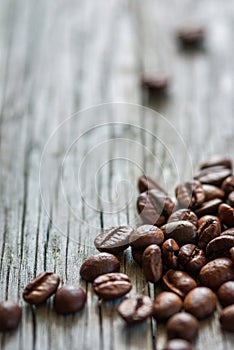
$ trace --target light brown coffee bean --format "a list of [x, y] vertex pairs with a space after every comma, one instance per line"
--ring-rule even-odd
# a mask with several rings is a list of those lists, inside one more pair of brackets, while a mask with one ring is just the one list
[[216, 309], [217, 305], [217, 299], [215, 293], [210, 289], [206, 287], [198, 287], [193, 289], [185, 296], [184, 303], [184, 308], [186, 312], [190, 313], [196, 317], [196, 318], [201, 319], [208, 317], [212, 315]]
[[93, 285], [94, 291], [99, 297], [100, 298], [106, 300], [110, 300], [119, 298], [125, 295], [131, 290], [132, 286], [131, 280], [130, 280], [128, 276], [122, 273], [116, 273], [118, 272], [114, 273], [110, 273], [99, 276], [94, 280]]
[[166, 320], [173, 315], [178, 312], [182, 309], [183, 303], [179, 296], [177, 294], [170, 292], [168, 292], [164, 291], [166, 292], [161, 292], [156, 298], [154, 301], [153, 308], [153, 314], [154, 318], [158, 321], [164, 321]]
[[198, 286], [196, 282], [190, 275], [183, 271], [178, 271], [170, 269], [163, 276], [162, 280], [164, 289], [173, 292], [177, 294], [181, 297], [184, 298], [187, 293], [192, 289]]

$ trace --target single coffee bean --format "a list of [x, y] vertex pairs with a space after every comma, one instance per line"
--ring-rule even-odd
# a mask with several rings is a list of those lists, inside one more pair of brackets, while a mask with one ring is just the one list
[[159, 226], [163, 225], [171, 214], [173, 209], [175, 205], [170, 197], [155, 189], [153, 189], [142, 193], [138, 196], [137, 203], [137, 208], [141, 218], [144, 223], [152, 224]]
[[132, 228], [129, 226], [121, 226], [117, 227], [113, 227], [106, 229], [103, 231], [95, 238], [94, 243], [95, 246], [99, 251], [113, 254], [117, 254], [125, 250], [129, 245], [129, 238], [132, 231]]
[[222, 166], [215, 166], [207, 168], [206, 168], [202, 170], [197, 174], [196, 174], [194, 178], [204, 184], [208, 184], [220, 187], [225, 179], [226, 178], [231, 175], [231, 170]]
[[168, 268], [173, 269], [177, 269], [178, 267], [178, 257], [179, 247], [175, 240], [173, 239], [168, 239], [163, 243], [162, 248], [162, 256], [163, 262]]
[[234, 264], [234, 247], [232, 247], [229, 252], [230, 256], [231, 259]]
[[208, 259], [209, 260], [213, 260], [220, 257], [230, 257], [230, 248], [234, 246], [234, 236], [228, 235], [222, 235], [218, 237], [217, 237], [209, 242], [206, 248], [206, 255]]
[[144, 250], [140, 249], [135, 249], [131, 248], [131, 251], [133, 259], [141, 268], [142, 265], [142, 258]]
[[86, 302], [86, 292], [81, 288], [77, 286], [69, 285], [64, 285], [64, 286], [58, 289], [55, 294], [54, 299], [54, 307], [55, 311], [59, 314], [66, 315], [72, 313], [78, 312], [78, 311], [82, 310]]
[[55, 293], [57, 289], [60, 282], [60, 279], [58, 275], [54, 273], [50, 272], [43, 272], [40, 274], [29, 283], [25, 288], [23, 292], [23, 298], [27, 303], [31, 304], [38, 305], [46, 301], [49, 297]]
[[218, 258], [214, 260], [209, 262], [204, 266], [202, 268], [199, 274], [199, 279], [202, 285], [206, 286], [209, 288], [213, 289], [217, 289], [225, 282], [232, 280], [234, 280], [234, 266], [232, 262], [229, 258]]
[[200, 273], [199, 272], [206, 263], [206, 260], [205, 253], [195, 245], [193, 244], [188, 244], [183, 246], [182, 246], [179, 251], [178, 258], [180, 263], [184, 268], [187, 271], [192, 274]]
[[234, 208], [233, 208], [227, 204], [224, 204], [224, 203], [219, 206], [219, 217], [221, 221], [225, 226], [230, 227], [234, 227]]
[[220, 236], [226, 235], [224, 236], [228, 235], [234, 237], [234, 227], [232, 227], [220, 233]]
[[118, 312], [121, 317], [129, 324], [135, 324], [140, 323], [144, 321], [150, 316], [152, 315], [153, 309], [153, 303], [151, 299], [147, 296], [136, 296], [138, 297], [133, 297], [122, 301], [118, 308]]
[[226, 197], [227, 196], [232, 192], [234, 191], [234, 176], [232, 175], [228, 177], [223, 181], [221, 188], [225, 193]]
[[216, 166], [222, 166], [229, 169], [232, 169], [232, 163], [231, 159], [226, 157], [227, 156], [219, 155], [213, 155], [203, 163], [201, 164], [200, 169], [203, 169]]
[[162, 193], [167, 194], [165, 190], [153, 180], [147, 176], [143, 175], [138, 179], [138, 188], [140, 193], [153, 189], [155, 189], [162, 192]]
[[131, 289], [132, 285], [131, 281], [128, 276], [122, 273], [110, 273], [103, 275], [99, 276], [95, 279], [93, 283], [93, 287], [95, 292], [101, 299], [108, 300], [116, 299], [121, 297], [128, 293]]
[[197, 319], [192, 315], [189, 313], [184, 312], [180, 312], [172, 316], [168, 321], [166, 325], [168, 337], [170, 339], [176, 338], [180, 338], [188, 341], [192, 341], [195, 340], [198, 335], [199, 328], [199, 324]]
[[161, 229], [155, 226], [151, 225], [142, 225], [136, 229], [132, 231], [132, 232], [129, 239], [130, 246], [135, 249], [144, 249], [148, 246], [152, 244], [157, 244], [159, 245], [163, 243], [164, 239], [164, 235]]
[[154, 301], [153, 306], [153, 314], [154, 318], [158, 321], [164, 321], [176, 313], [177, 313], [182, 309], [183, 303], [179, 296], [174, 293], [165, 291], [159, 294]]
[[220, 205], [222, 202], [222, 200], [217, 198], [203, 203], [199, 208], [195, 209], [195, 212], [198, 217], [204, 216], [207, 215], [217, 215], [218, 213], [218, 209]]
[[203, 187], [199, 181], [193, 180], [195, 181], [186, 182], [177, 186], [175, 190], [176, 197], [180, 205], [186, 208], [194, 208], [201, 205], [205, 200], [205, 193], [203, 189]]
[[112, 254], [106, 253], [100, 253], [89, 257], [89, 258], [84, 261], [80, 269], [80, 274], [83, 279], [89, 282], [93, 282], [94, 279], [100, 275], [112, 272], [118, 272], [120, 268], [120, 263], [117, 257]]
[[167, 223], [181, 221], [188, 221], [194, 225], [196, 228], [198, 224], [198, 219], [195, 213], [189, 209], [180, 209], [172, 213], [168, 219]]
[[234, 281], [230, 281], [223, 283], [219, 288], [217, 294], [218, 292], [218, 296], [219, 300], [223, 307], [233, 304], [234, 304]]
[[231, 206], [234, 207], [234, 191], [232, 191], [228, 196], [228, 201]]
[[181, 246], [188, 243], [196, 243], [197, 241], [197, 236], [196, 227], [188, 221], [179, 221], [175, 222], [171, 222], [161, 227], [162, 230], [164, 234], [165, 239], [172, 238], [177, 242], [179, 246]]
[[217, 305], [217, 299], [215, 293], [210, 289], [206, 287], [198, 287], [193, 289], [185, 296], [184, 303], [184, 308], [186, 312], [190, 313], [198, 319], [203, 319], [212, 315], [216, 309]]
[[164, 345], [163, 350], [193, 350], [193, 348], [191, 344], [187, 341], [182, 339], [173, 339], [171, 340], [170, 340]]
[[223, 199], [225, 195], [224, 191], [219, 188], [216, 186], [211, 185], [207, 184], [203, 184], [202, 187], [204, 191], [205, 195], [205, 199], [204, 201], [206, 202], [217, 198], [222, 199]]
[[221, 227], [220, 222], [215, 219], [207, 217], [209, 218], [207, 220], [203, 220], [202, 224], [199, 227], [197, 231], [198, 235], [198, 247], [202, 249], [205, 249], [208, 243], [212, 240], [220, 235], [221, 231]]
[[161, 250], [159, 246], [155, 244], [151, 244], [153, 245], [148, 246], [145, 250], [142, 257], [142, 264], [143, 272], [146, 278], [149, 282], [155, 283], [159, 281], [162, 275], [162, 267], [163, 269], [161, 255]]
[[155, 73], [151, 73], [145, 74], [142, 76], [142, 80], [141, 82], [143, 87], [150, 89], [148, 90], [153, 90], [154, 92], [158, 92], [160, 93], [165, 92], [168, 86], [169, 82], [169, 78], [166, 74], [159, 72]]
[[199, 48], [202, 46], [204, 39], [204, 30], [202, 27], [196, 26], [189, 26], [181, 28], [180, 28], [177, 33], [177, 36], [180, 43], [184, 48]]
[[212, 215], [203, 215], [205, 216], [200, 217], [198, 221], [198, 228], [205, 222], [207, 222], [207, 220], [212, 219], [218, 222], [218, 223], [220, 227], [220, 232], [221, 230], [221, 224], [219, 219], [218, 216]]
[[21, 320], [22, 314], [22, 310], [18, 305], [17, 303], [11, 300], [0, 301], [0, 331], [3, 332], [9, 331], [13, 330], [17, 328]]
[[221, 311], [219, 321], [220, 319], [220, 323], [223, 329], [230, 332], [234, 332], [234, 304], [228, 306]]
[[177, 294], [181, 297], [184, 298], [187, 293], [194, 288], [198, 286], [196, 282], [190, 275], [183, 271], [178, 271], [170, 269], [164, 275], [162, 279], [164, 289], [173, 292]]

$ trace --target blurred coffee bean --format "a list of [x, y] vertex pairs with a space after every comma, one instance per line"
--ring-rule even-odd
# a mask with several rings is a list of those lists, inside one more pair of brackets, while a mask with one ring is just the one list
[[206, 255], [208, 259], [209, 260], [213, 260], [220, 257], [230, 257], [230, 248], [234, 246], [234, 236], [228, 235], [222, 235], [220, 236], [215, 238], [209, 242], [206, 248]]
[[11, 300], [0, 301], [0, 331], [3, 332], [9, 331], [13, 330], [17, 328], [21, 320], [22, 314], [22, 310], [17, 303]]
[[133, 259], [141, 268], [142, 265], [142, 258], [144, 250], [139, 249], [135, 249], [131, 248], [131, 251]]
[[234, 207], [234, 191], [232, 191], [228, 196], [228, 201], [231, 206]]
[[64, 285], [64, 286], [58, 289], [55, 294], [54, 299], [54, 307], [55, 311], [59, 314], [66, 315], [72, 313], [78, 312], [78, 311], [82, 310], [86, 302], [86, 292], [81, 288], [77, 286], [69, 285]]
[[223, 182], [221, 187], [223, 191], [224, 191], [226, 196], [230, 195], [228, 194], [234, 191], [234, 176], [230, 176], [226, 178]]
[[231, 259], [234, 264], [234, 247], [232, 247], [229, 252], [230, 256]]
[[184, 308], [186, 312], [190, 313], [198, 319], [203, 319], [212, 315], [216, 309], [217, 305], [217, 299], [215, 293], [210, 289], [206, 287], [197, 287], [192, 290], [185, 296], [184, 303]]
[[219, 206], [222, 202], [222, 200], [217, 198], [203, 203], [199, 208], [195, 209], [195, 212], [198, 217], [204, 216], [207, 215], [215, 215], [215, 217], [218, 213]]
[[198, 229], [203, 223], [208, 221], [208, 219], [211, 219], [217, 221], [217, 223], [218, 223], [220, 227], [220, 232], [221, 230], [221, 224], [219, 219], [218, 216], [212, 215], [203, 215], [205, 216], [201, 216], [198, 221]]
[[229, 331], [230, 332], [234, 332], [234, 304], [229, 306], [228, 306], [221, 311], [219, 320], [223, 330]]
[[126, 274], [115, 272], [111, 273], [109, 273], [99, 276], [94, 280], [93, 285], [94, 292], [102, 299], [105, 300], [111, 300], [119, 298], [125, 295], [131, 290], [132, 286], [131, 280], [129, 278]]
[[190, 275], [183, 271], [179, 271], [170, 269], [163, 276], [162, 280], [163, 288], [166, 290], [173, 292], [177, 294], [181, 297], [183, 298], [190, 290], [198, 286], [196, 282]]
[[234, 237], [234, 227], [231, 227], [229, 228], [224, 231], [220, 233], [220, 236], [227, 235], [229, 235]]
[[217, 289], [225, 282], [232, 280], [234, 280], [234, 266], [232, 262], [229, 258], [218, 258], [209, 262], [204, 266], [202, 268], [199, 274], [199, 279], [202, 285], [206, 286], [212, 289]]
[[230, 227], [234, 227], [234, 208], [233, 208], [227, 204], [224, 204], [224, 203], [219, 206], [219, 217], [221, 221], [225, 226]]
[[180, 43], [184, 48], [198, 48], [202, 47], [203, 42], [205, 33], [203, 28], [199, 26], [187, 26], [180, 28], [177, 32], [177, 36]]
[[221, 231], [221, 227], [218, 219], [218, 221], [215, 219], [207, 217], [209, 218], [207, 220], [203, 219], [203, 222], [199, 227], [197, 231], [198, 235], [198, 247], [202, 249], [205, 249], [208, 243], [212, 240], [220, 235]]
[[143, 87], [158, 93], [161, 93], [166, 92], [169, 82], [169, 78], [166, 74], [159, 72], [151, 72], [153, 73], [148, 73], [143, 75], [141, 80], [142, 86]]
[[177, 313], [182, 309], [183, 303], [179, 296], [174, 293], [170, 292], [163, 292], [158, 295], [154, 301], [153, 306], [153, 317], [158, 321], [164, 321], [176, 313]]
[[133, 230], [130, 226], [120, 226], [118, 227], [113, 227], [106, 229], [97, 235], [94, 241], [94, 244], [97, 249], [101, 252], [105, 252], [113, 254], [117, 254], [125, 250], [129, 245], [129, 239], [130, 235]]
[[135, 249], [144, 249], [148, 246], [152, 244], [156, 244], [161, 245], [164, 240], [164, 235], [162, 231], [162, 230], [155, 226], [151, 225], [143, 225], [133, 230], [130, 236], [129, 241], [130, 246]]
[[188, 273], [194, 274], [199, 273], [202, 267], [206, 264], [206, 260], [205, 253], [195, 245], [193, 244], [189, 244], [182, 246], [179, 251], [178, 258], [180, 263]]
[[179, 338], [189, 341], [191, 341], [195, 340], [198, 335], [199, 328], [199, 324], [197, 319], [192, 315], [189, 313], [185, 312], [181, 312], [172, 316], [168, 321], [166, 325], [167, 331], [168, 339]]
[[221, 186], [223, 181], [229, 176], [231, 175], [231, 170], [222, 166], [212, 166], [214, 167], [209, 167], [202, 170], [194, 176], [194, 178], [204, 184], [208, 184], [220, 187]]
[[234, 304], [234, 281], [230, 281], [223, 283], [219, 288], [217, 294], [218, 292], [218, 297], [220, 302], [223, 307], [233, 304]]
[[195, 213], [189, 209], [180, 209], [172, 213], [168, 219], [167, 223], [181, 221], [188, 221], [192, 223], [193, 225], [197, 227], [198, 223], [198, 219]]
[[151, 244], [153, 245], [148, 246], [145, 250], [142, 257], [142, 264], [143, 272], [147, 280], [148, 281], [154, 283], [158, 282], [162, 275], [162, 267], [161, 250], [159, 246], [155, 244]]
[[200, 169], [203, 169], [216, 166], [222, 166], [229, 169], [232, 169], [232, 163], [231, 159], [225, 156], [221, 155], [213, 155], [203, 163], [201, 164]]
[[133, 297], [122, 301], [118, 308], [118, 312], [121, 317], [129, 324], [135, 324], [140, 323], [144, 321], [150, 316], [152, 315], [153, 309], [153, 303], [151, 299], [147, 296], [136, 296], [138, 297]]
[[223, 199], [225, 195], [224, 191], [219, 188], [216, 186], [205, 184], [202, 185], [205, 195], [205, 202], [209, 201], [213, 199], [220, 198], [218, 199]]
[[178, 267], [178, 257], [179, 247], [175, 240], [173, 239], [168, 239], [163, 243], [162, 248], [162, 255], [163, 263], [170, 269], [177, 269]]
[[180, 184], [176, 187], [175, 192], [176, 197], [180, 205], [186, 208], [194, 208], [201, 205], [204, 202], [205, 198], [205, 193], [201, 184], [199, 181], [193, 180], [195, 181], [186, 182], [182, 184]]
[[140, 193], [153, 189], [158, 189], [156, 190], [163, 192], [161, 193], [167, 194], [165, 190], [158, 184], [153, 180], [147, 176], [143, 175], [138, 179], [138, 188]]
[[187, 341], [183, 339], [173, 339], [171, 340], [170, 340], [164, 345], [163, 350], [193, 350], [192, 344]]
[[165, 239], [173, 238], [178, 244], [180, 246], [181, 246], [188, 243], [196, 243], [197, 241], [198, 235], [197, 237], [196, 227], [188, 221], [179, 221], [175, 222], [172, 222], [168, 223], [161, 227], [162, 230], [164, 234]]

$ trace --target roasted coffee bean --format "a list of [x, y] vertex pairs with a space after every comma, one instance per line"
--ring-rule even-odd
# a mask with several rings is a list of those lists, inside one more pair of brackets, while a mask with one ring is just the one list
[[142, 264], [143, 272], [147, 280], [148, 281], [154, 283], [158, 282], [162, 275], [162, 267], [161, 250], [159, 246], [155, 244], [151, 244], [153, 245], [148, 246], [145, 250], [142, 257]]
[[219, 219], [218, 216], [212, 215], [205, 215], [201, 217], [200, 217], [198, 221], [198, 228], [205, 222], [206, 222], [210, 219], [212, 219], [216, 221], [217, 221], [218, 225], [219, 223], [220, 230], [221, 232], [221, 224]]
[[169, 78], [166, 74], [159, 72], [149, 73], [143, 75], [142, 78], [141, 82], [143, 87], [150, 89], [148, 90], [152, 90], [155, 92], [161, 92], [159, 93], [165, 92], [168, 86], [169, 82]]
[[127, 299], [126, 299], [119, 305], [118, 310], [119, 315], [129, 324], [135, 324], [140, 323], [144, 321], [150, 316], [152, 315], [153, 309], [153, 303], [151, 299], [147, 296], [136, 296], [138, 297], [134, 297]]
[[234, 207], [234, 191], [232, 191], [228, 196], [228, 201], [231, 206]]
[[199, 227], [197, 231], [198, 235], [198, 247], [202, 249], [205, 249], [208, 243], [212, 240], [220, 235], [221, 231], [221, 227], [219, 221], [215, 220], [217, 219], [208, 218], [205, 222], [204, 220], [203, 222]]
[[46, 301], [49, 297], [55, 293], [57, 289], [60, 282], [60, 279], [58, 275], [54, 273], [50, 272], [43, 272], [40, 274], [29, 283], [25, 288], [23, 294], [23, 298], [27, 303], [31, 304], [38, 305]]
[[234, 247], [232, 247], [229, 252], [230, 256], [231, 259], [234, 264]]
[[234, 266], [232, 262], [229, 258], [218, 258], [214, 260], [209, 262], [204, 266], [202, 268], [199, 274], [199, 279], [202, 285], [206, 286], [212, 289], [217, 289], [224, 283], [231, 280], [234, 280]]
[[188, 26], [186, 27], [180, 28], [177, 33], [177, 36], [180, 43], [184, 48], [199, 48], [202, 46], [204, 38], [204, 29], [201, 27], [192, 26]]
[[107, 252], [113, 254], [117, 254], [125, 250], [129, 245], [129, 238], [131, 233], [133, 229], [131, 227], [127, 226], [120, 226], [118, 227], [113, 227], [106, 229], [99, 234], [95, 239], [94, 242], [95, 246], [99, 251], [103, 252]]
[[234, 227], [234, 208], [233, 208], [227, 204], [224, 204], [224, 203], [219, 206], [219, 217], [221, 221], [225, 226], [230, 227]]
[[194, 208], [201, 205], [205, 200], [205, 193], [201, 184], [199, 181], [193, 180], [195, 181], [186, 182], [177, 186], [175, 190], [176, 197], [180, 205], [186, 208]]
[[188, 243], [196, 243], [197, 241], [197, 236], [196, 227], [188, 221], [179, 221], [175, 222], [171, 222], [161, 227], [162, 230], [164, 234], [165, 239], [173, 238], [178, 244], [180, 246], [181, 246]]
[[100, 298], [106, 300], [110, 300], [119, 298], [125, 295], [132, 289], [132, 285], [131, 281], [127, 275], [122, 273], [110, 273], [103, 275], [99, 276], [95, 279], [93, 283], [93, 287], [95, 292], [99, 297]]
[[230, 281], [223, 283], [219, 288], [217, 294], [218, 292], [218, 297], [223, 307], [233, 304], [234, 304], [234, 281]]
[[193, 350], [193, 348], [191, 344], [187, 341], [183, 339], [173, 339], [171, 340], [170, 340], [164, 345], [163, 350]]
[[197, 319], [192, 315], [189, 313], [184, 312], [180, 312], [172, 316], [168, 321], [166, 325], [168, 337], [170, 339], [176, 338], [180, 338], [188, 341], [192, 341], [195, 340], [198, 335], [199, 328], [199, 324]]
[[190, 275], [183, 271], [178, 271], [170, 269], [164, 275], [162, 279], [164, 289], [173, 292], [177, 294], [181, 297], [183, 298], [189, 291], [197, 286], [196, 282]]
[[220, 319], [220, 323], [223, 329], [230, 332], [234, 332], [234, 304], [229, 306], [228, 306], [221, 311], [219, 321]]
[[205, 195], [205, 202], [218, 198], [221, 199], [223, 199], [225, 195], [224, 191], [219, 188], [216, 186], [211, 185], [207, 184], [203, 184], [202, 187], [204, 191]]
[[233, 237], [234, 237], [234, 227], [232, 227], [220, 233], [220, 236], [226, 235], [224, 236], [229, 235]]
[[197, 174], [196, 174], [194, 178], [204, 184], [208, 184], [220, 187], [225, 179], [226, 178], [231, 175], [231, 170], [222, 166], [215, 166], [207, 168], [206, 168], [202, 170]]
[[218, 210], [220, 205], [222, 202], [222, 200], [217, 198], [203, 203], [199, 208], [195, 209], [195, 212], [198, 217], [204, 216], [207, 215], [215, 215], [215, 217], [218, 213]]
[[157, 244], [159, 245], [163, 243], [164, 239], [164, 235], [161, 229], [155, 226], [151, 225], [142, 225], [136, 229], [132, 231], [132, 232], [129, 239], [130, 246], [135, 249], [143, 249], [152, 244]]
[[212, 315], [216, 309], [217, 305], [217, 299], [215, 293], [210, 289], [206, 287], [198, 287], [193, 289], [185, 296], [184, 303], [184, 308], [186, 312], [190, 313], [198, 319], [203, 319]]
[[153, 314], [154, 318], [158, 321], [164, 321], [176, 313], [177, 313], [182, 309], [183, 303], [179, 296], [174, 293], [170, 292], [163, 292], [158, 295], [154, 301], [153, 306]]
[[167, 222], [167, 223], [181, 221], [188, 221], [192, 223], [196, 228], [198, 224], [198, 219], [195, 213], [189, 209], [179, 209], [171, 214]]
[[192, 274], [200, 273], [199, 272], [206, 263], [206, 260], [205, 253], [195, 245], [193, 244], [188, 244], [183, 246], [182, 246], [179, 251], [178, 258], [180, 263], [184, 268], [187, 271]]
[[165, 194], [167, 194], [165, 190], [153, 180], [147, 176], [143, 175], [138, 179], [138, 188], [140, 193], [153, 189], [155, 189]]
[[55, 294], [54, 299], [54, 307], [55, 311], [59, 314], [66, 315], [72, 313], [78, 312], [78, 311], [82, 310], [86, 302], [86, 292], [81, 288], [77, 286], [69, 285], [64, 285], [64, 286], [58, 289]]
[[173, 239], [168, 239], [163, 243], [162, 248], [162, 255], [163, 263], [169, 268], [173, 269], [177, 269], [178, 267], [178, 257], [179, 247], [175, 240]]
[[144, 250], [139, 249], [135, 249], [131, 248], [131, 251], [133, 259], [141, 268], [142, 265], [142, 258]]
[[228, 235], [222, 235], [218, 237], [217, 237], [209, 242], [206, 248], [206, 255], [209, 260], [213, 260], [220, 257], [230, 257], [230, 248], [234, 246], [234, 236]]
[[17, 328], [21, 320], [22, 314], [22, 310], [18, 305], [17, 303], [11, 300], [0, 301], [0, 331], [2, 332], [9, 331], [13, 330]]
[[227, 196], [232, 192], [234, 191], [234, 176], [230, 176], [226, 178], [223, 182], [221, 187], [223, 191], [224, 191], [226, 196]]
[[201, 164], [200, 169], [203, 169], [216, 166], [222, 166], [229, 169], [232, 169], [232, 163], [231, 159], [226, 157], [227, 156], [219, 155], [212, 155], [208, 160]]
[[138, 196], [137, 203], [137, 208], [141, 218], [144, 223], [152, 224], [159, 226], [163, 225], [171, 214], [173, 209], [175, 205], [170, 197], [162, 193], [157, 190], [153, 189], [142, 193]]

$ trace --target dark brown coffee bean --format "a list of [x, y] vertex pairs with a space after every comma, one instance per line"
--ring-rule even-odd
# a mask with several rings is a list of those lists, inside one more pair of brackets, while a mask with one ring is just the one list
[[224, 191], [226, 196], [227, 196], [232, 192], [234, 191], [234, 176], [230, 176], [226, 178], [223, 182], [221, 187], [223, 191]]
[[50, 272], [43, 272], [40, 274], [29, 283], [25, 288], [23, 294], [23, 298], [27, 303], [31, 304], [38, 305], [46, 301], [49, 297], [55, 293], [57, 289], [60, 282], [60, 279], [58, 275], [54, 273]]
[[11, 300], [0, 301], [0, 331], [3, 332], [9, 331], [13, 330], [17, 328], [21, 320], [22, 314], [22, 310], [18, 305], [17, 303]]
[[138, 296], [132, 298], [126, 299], [119, 305], [118, 310], [119, 315], [129, 324], [135, 324], [140, 323], [144, 321], [150, 316], [152, 315], [153, 307], [153, 303], [149, 297], [147, 296]]
[[185, 48], [199, 48], [202, 46], [204, 38], [204, 30], [202, 27], [190, 26], [186, 26], [188, 27], [184, 27], [178, 30], [177, 35], [179, 41], [181, 45]]
[[159, 226], [163, 225], [171, 214], [174, 207], [174, 204], [171, 198], [154, 189], [142, 193], [138, 196], [137, 203], [137, 208], [141, 218], [144, 223], [152, 224]]
[[233, 237], [234, 237], [234, 227], [232, 227], [220, 233], [220, 236], [226, 235], [224, 236], [229, 235]]
[[233, 304], [234, 304], [234, 281], [230, 281], [223, 283], [219, 288], [217, 294], [218, 292], [218, 296], [219, 300], [223, 307]]
[[178, 267], [178, 257], [179, 247], [175, 240], [173, 239], [168, 239], [163, 243], [162, 248], [162, 256], [163, 262], [168, 268], [173, 269], [177, 269]]
[[98, 250], [102, 252], [107, 252], [113, 254], [117, 254], [125, 250], [129, 245], [129, 238], [131, 233], [133, 229], [131, 227], [127, 226], [120, 226], [118, 227], [113, 227], [106, 229], [99, 234], [94, 240], [94, 244], [97, 249]]
[[218, 213], [218, 209], [223, 200], [220, 199], [214, 199], [203, 203], [199, 208], [195, 209], [195, 212], [198, 217], [204, 216], [207, 215], [217, 215]]
[[157, 244], [159, 245], [163, 243], [164, 239], [164, 235], [162, 231], [162, 230], [155, 226], [151, 225], [143, 225], [137, 228], [138, 229], [133, 230], [130, 236], [129, 241], [131, 247], [137, 249], [143, 249], [152, 244]]
[[168, 321], [166, 326], [167, 330], [168, 338], [171, 339], [176, 338], [180, 338], [188, 341], [192, 341], [195, 340], [198, 335], [199, 328], [199, 324], [197, 319], [192, 315], [189, 313], [184, 312], [180, 312], [172, 316]]
[[216, 166], [222, 166], [229, 169], [232, 169], [232, 163], [231, 159], [226, 157], [227, 156], [219, 155], [212, 155], [208, 160], [201, 164], [200, 169], [203, 169]]
[[205, 249], [208, 243], [212, 240], [220, 235], [221, 231], [221, 229], [220, 222], [215, 219], [209, 218], [208, 219], [203, 221], [203, 222], [199, 227], [197, 231], [198, 235], [198, 247], [202, 249]]
[[230, 256], [231, 259], [234, 264], [234, 247], [232, 247], [229, 252]]
[[153, 189], [155, 189], [165, 194], [167, 194], [167, 192], [159, 185], [153, 180], [147, 176], [143, 175], [138, 179], [138, 188], [140, 193]]
[[234, 208], [233, 208], [227, 204], [221, 204], [219, 207], [219, 217], [221, 221], [225, 226], [230, 227], [234, 227]]
[[180, 246], [181, 246], [188, 243], [196, 243], [197, 241], [197, 236], [196, 227], [188, 221], [179, 221], [175, 222], [171, 222], [161, 227], [162, 230], [164, 234], [165, 239], [173, 238], [178, 244]]
[[229, 306], [228, 306], [221, 311], [219, 321], [220, 319], [220, 323], [224, 331], [225, 330], [230, 332], [234, 332], [234, 304]]
[[188, 244], [183, 246], [182, 246], [179, 251], [178, 258], [180, 263], [184, 268], [187, 271], [192, 274], [200, 273], [199, 272], [206, 263], [206, 260], [205, 253], [195, 245], [193, 244]]
[[234, 191], [232, 191], [228, 196], [228, 201], [231, 206], [234, 207]]
[[224, 191], [217, 187], [212, 185], [204, 184], [202, 185], [205, 195], [205, 202], [218, 198], [221, 199], [223, 199], [225, 195]]
[[205, 222], [206, 222], [210, 219], [212, 219], [218, 222], [218, 223], [220, 227], [220, 232], [221, 230], [221, 224], [219, 219], [218, 216], [212, 215], [205, 215], [201, 217], [200, 218], [198, 221], [198, 228]]
[[154, 283], [158, 282], [162, 275], [162, 267], [161, 250], [159, 246], [155, 244], [151, 244], [153, 245], [148, 246], [145, 250], [142, 257], [142, 264], [143, 272], [147, 280], [148, 281]]
[[202, 170], [197, 174], [196, 174], [194, 178], [204, 184], [208, 184], [220, 187], [225, 179], [226, 178], [231, 175], [231, 170], [222, 166], [215, 166], [207, 168], [206, 168]]
[[135, 249], [131, 248], [131, 251], [133, 259], [141, 268], [142, 265], [142, 258], [144, 250], [139, 249]]
[[212, 261], [211, 261], [204, 266], [202, 268], [199, 274], [199, 279], [202, 285], [206, 286], [212, 289], [218, 289], [223, 283], [228, 281], [230, 280], [234, 280], [234, 266], [232, 262], [229, 258], [218, 258]]
[[177, 294], [181, 297], [183, 298], [189, 291], [197, 286], [196, 282], [190, 275], [183, 271], [179, 271], [173, 270], [172, 269], [167, 271], [164, 275], [162, 280], [164, 289], [173, 292]]
[[194, 208], [201, 205], [205, 200], [205, 193], [201, 184], [199, 181], [193, 180], [195, 181], [186, 182], [177, 186], [175, 190], [176, 197], [180, 205], [186, 208]]
[[169, 77], [165, 74], [160, 72], [154, 73], [148, 73], [143, 75], [142, 78], [141, 82], [143, 87], [147, 88], [154, 91], [155, 92], [161, 92], [159, 93], [165, 92], [168, 86], [169, 82]]
[[117, 257], [111, 254], [107, 253], [101, 253], [89, 257], [89, 258], [85, 260], [80, 269], [80, 274], [83, 279], [89, 282], [93, 282], [94, 279], [100, 275], [112, 272], [118, 272], [120, 268], [120, 263]]
[[173, 339], [171, 340], [170, 340], [164, 345], [163, 350], [193, 350], [193, 348], [191, 344], [187, 341], [182, 339]]
[[216, 309], [217, 305], [217, 299], [215, 293], [210, 289], [206, 287], [197, 287], [192, 290], [185, 296], [184, 303], [184, 308], [186, 312], [190, 313], [198, 319], [203, 319], [212, 315]]
[[86, 302], [86, 295], [85, 291], [81, 288], [77, 286], [69, 285], [64, 285], [64, 286], [58, 289], [55, 294], [54, 299], [54, 307], [55, 311], [59, 314], [66, 315], [72, 313], [78, 312], [78, 311], [82, 310]]
[[154, 318], [158, 321], [164, 321], [176, 313], [177, 313], [182, 309], [183, 303], [179, 296], [174, 293], [170, 292], [163, 292], [158, 295], [154, 301], [153, 306], [153, 314]]
[[228, 235], [222, 235], [218, 237], [217, 237], [209, 242], [206, 248], [206, 255], [209, 260], [213, 260], [220, 257], [230, 257], [230, 253], [229, 252], [230, 248], [234, 246], [234, 236]]
[[100, 298], [106, 300], [110, 300], [119, 298], [125, 295], [131, 290], [132, 286], [132, 284], [128, 276], [122, 273], [110, 273], [103, 275], [99, 276], [95, 279], [93, 283], [93, 287], [95, 292], [99, 297]]
[[198, 224], [198, 219], [195, 213], [193, 212], [189, 209], [179, 209], [171, 214], [167, 222], [167, 223], [181, 221], [188, 221], [192, 223], [196, 228]]

